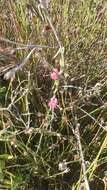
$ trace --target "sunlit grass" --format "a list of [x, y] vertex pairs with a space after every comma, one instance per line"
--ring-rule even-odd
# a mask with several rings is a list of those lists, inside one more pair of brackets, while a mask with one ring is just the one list
[[[106, 189], [107, 174], [107, 98], [106, 65], [107, 54], [106, 52], [107, 46], [106, 33], [107, 17], [107, 10], [106, 1], [102, 1], [98, 0], [94, 1], [89, 0], [83, 1], [60, 0], [56, 1], [50, 1], [48, 9], [41, 6], [33, 0], [12, 1], [0, 1], [0, 48], [8, 49], [9, 56], [14, 51], [14, 55], [19, 59], [19, 63], [22, 64], [22, 69], [15, 73], [15, 79], [6, 81], [1, 78], [0, 91], [0, 184], [0, 189], [23, 190], [60, 190], [82, 190], [82, 188], [89, 190], [93, 190], [97, 189], [101, 190]], [[54, 110], [49, 109], [49, 102], [53, 96], [58, 99], [58, 104]], [[57, 68], [59, 71], [58, 80], [53, 80], [49, 73], [52, 72], [53, 68]], [[41, 45], [41, 47], [35, 49], [26, 47], [22, 45]], [[44, 45], [49, 47], [43, 47]]]

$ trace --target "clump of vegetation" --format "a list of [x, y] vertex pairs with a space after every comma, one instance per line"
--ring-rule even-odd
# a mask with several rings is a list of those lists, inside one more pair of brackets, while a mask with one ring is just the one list
[[0, 0], [0, 148], [0, 189], [15, 190], [80, 190], [84, 189], [89, 190], [103, 190], [107, 188], [107, 93], [107, 74], [106, 69], [107, 65], [106, 61], [107, 57], [107, 34], [106, 30], [107, 22], [107, 3], [103, 0], [93, 0], [80, 1], [63, 0], [40, 1], [28, 0], [12, 1], [14, 0], [4, 1]]

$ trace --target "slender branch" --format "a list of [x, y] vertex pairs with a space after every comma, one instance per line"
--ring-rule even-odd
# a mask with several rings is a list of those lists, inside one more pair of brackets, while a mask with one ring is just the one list
[[80, 137], [79, 129], [80, 125], [81, 124], [77, 123], [75, 131], [75, 135], [77, 140], [78, 145], [80, 154], [82, 165], [83, 174], [84, 178], [85, 185], [87, 190], [91, 190], [90, 189], [87, 176], [86, 171], [86, 167], [83, 153], [82, 148]]
[[56, 48], [58, 47], [54, 47], [45, 45], [41, 45], [29, 44], [24, 44], [19, 42], [15, 42], [11, 40], [1, 37], [0, 36], [0, 41], [3, 42], [9, 43], [15, 45], [22, 46], [18, 48], [16, 48], [16, 50], [25, 49], [30, 48], [28, 49], [35, 48], [41, 49], [44, 48]]

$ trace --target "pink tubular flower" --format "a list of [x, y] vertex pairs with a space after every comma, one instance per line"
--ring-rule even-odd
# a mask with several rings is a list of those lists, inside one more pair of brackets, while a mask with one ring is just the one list
[[57, 80], [58, 78], [59, 72], [57, 68], [54, 68], [50, 74], [50, 78], [53, 80]]
[[58, 102], [57, 98], [53, 97], [52, 97], [49, 102], [48, 104], [49, 108], [53, 110], [57, 107], [58, 103]]

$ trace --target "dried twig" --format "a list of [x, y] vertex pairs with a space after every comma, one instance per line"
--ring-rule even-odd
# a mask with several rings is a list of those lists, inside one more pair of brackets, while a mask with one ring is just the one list
[[75, 134], [77, 141], [78, 146], [80, 154], [82, 165], [83, 176], [85, 184], [86, 189], [89, 190], [90, 190], [90, 189], [87, 177], [86, 171], [86, 167], [83, 153], [82, 148], [80, 137], [79, 129], [80, 125], [78, 122], [76, 125]]
[[1, 37], [0, 36], [0, 41], [3, 42], [9, 43], [15, 45], [22, 46], [16, 49], [18, 50], [19, 49], [29, 49], [36, 48], [40, 49], [45, 48], [56, 48], [58, 47], [54, 47], [45, 45], [41, 45], [29, 44], [24, 44], [19, 42], [15, 42], [11, 40]]

